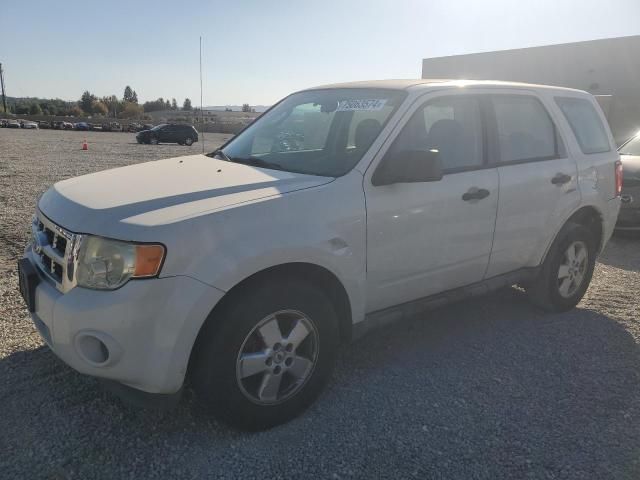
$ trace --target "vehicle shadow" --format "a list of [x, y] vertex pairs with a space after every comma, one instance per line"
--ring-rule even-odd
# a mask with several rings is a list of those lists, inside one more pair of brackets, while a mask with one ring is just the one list
[[[529, 306], [522, 292], [512, 287], [496, 294], [427, 312], [371, 334], [341, 351], [334, 376], [325, 394], [301, 417], [273, 430], [255, 434], [241, 433], [213, 420], [188, 388], [180, 405], [173, 411], [161, 413], [129, 407], [99, 388], [98, 382], [75, 372], [61, 362], [45, 347], [17, 352], [0, 361], [1, 451], [12, 456], [8, 473], [89, 477], [97, 465], [119, 478], [135, 471], [138, 479], [147, 475], [191, 477], [222, 472], [240, 462], [248, 476], [283, 477], [297, 457], [305, 459], [306, 474], [330, 477], [330, 471], [350, 471], [359, 478], [407, 478], [417, 473], [419, 478], [524, 477], [547, 478], [637, 478], [640, 438], [640, 353], [636, 341], [618, 321], [593, 311], [580, 308], [564, 314], [544, 314]], [[322, 455], [329, 446], [332, 456]]]

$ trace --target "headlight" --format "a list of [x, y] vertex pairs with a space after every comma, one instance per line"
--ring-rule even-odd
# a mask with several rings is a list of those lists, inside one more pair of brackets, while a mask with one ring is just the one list
[[85, 236], [82, 241], [78, 254], [77, 281], [78, 286], [95, 289], [102, 289], [111, 290], [119, 288], [132, 278], [142, 278], [155, 276], [159, 273], [165, 253], [165, 249], [162, 245], [150, 244], [137, 244], [113, 240], [92, 236]]

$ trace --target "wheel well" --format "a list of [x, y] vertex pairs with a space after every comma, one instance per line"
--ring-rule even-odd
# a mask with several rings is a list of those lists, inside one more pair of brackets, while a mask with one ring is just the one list
[[188, 370], [190, 370], [196, 353], [199, 347], [199, 341], [202, 336], [202, 332], [206, 329], [216, 328], [214, 322], [215, 312], [229, 302], [240, 301], [244, 291], [261, 282], [275, 282], [283, 278], [296, 278], [308, 282], [322, 290], [329, 298], [338, 316], [341, 342], [346, 343], [351, 342], [352, 326], [351, 308], [346, 290], [338, 278], [328, 270], [318, 265], [306, 263], [289, 263], [268, 268], [254, 274], [237, 284], [229, 290], [213, 309], [200, 329], [191, 352]]
[[596, 251], [599, 252], [602, 246], [603, 236], [603, 220], [601, 215], [594, 207], [583, 207], [574, 213], [566, 223], [576, 223], [584, 226], [593, 232], [596, 242]]

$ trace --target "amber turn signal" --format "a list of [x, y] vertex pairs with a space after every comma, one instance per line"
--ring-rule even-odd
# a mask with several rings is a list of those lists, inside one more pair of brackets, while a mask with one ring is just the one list
[[135, 269], [133, 277], [152, 277], [158, 274], [164, 258], [165, 252], [165, 248], [161, 245], [136, 245], [136, 252]]

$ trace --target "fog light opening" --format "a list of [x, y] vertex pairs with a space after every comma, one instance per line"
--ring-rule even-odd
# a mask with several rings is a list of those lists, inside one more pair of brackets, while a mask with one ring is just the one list
[[92, 335], [81, 335], [77, 341], [77, 345], [79, 352], [84, 359], [90, 363], [97, 365], [103, 365], [109, 361], [110, 353], [108, 348], [105, 343], [98, 338]]

